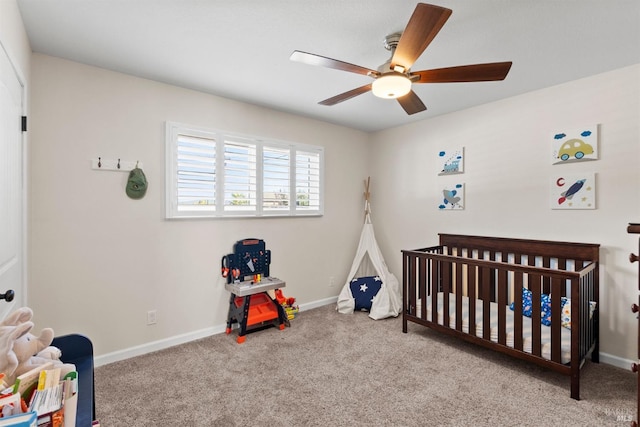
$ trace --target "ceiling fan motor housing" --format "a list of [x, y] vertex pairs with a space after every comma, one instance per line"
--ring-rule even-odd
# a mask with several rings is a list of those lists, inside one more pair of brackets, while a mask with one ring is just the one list
[[380, 65], [376, 70], [383, 74], [395, 71], [396, 70], [391, 69], [391, 61], [393, 57], [396, 48], [401, 37], [402, 33], [398, 32], [399, 33], [394, 33], [386, 36], [384, 40], [383, 39], [385, 49], [389, 50], [391, 52], [391, 56], [389, 58], [384, 64]]
[[403, 64], [395, 64], [395, 67], [392, 68], [391, 66], [394, 56], [396, 48], [401, 38], [402, 34], [401, 32], [391, 34], [387, 35], [384, 40], [384, 47], [391, 52], [389, 59], [383, 64], [378, 67], [377, 70], [380, 74], [377, 76], [371, 76], [375, 78], [392, 73], [399, 74], [403, 75], [413, 81], [413, 80], [410, 74], [410, 68]]
[[397, 33], [390, 34], [385, 37], [384, 42], [384, 47], [388, 50], [394, 50], [397, 46], [402, 34], [401, 32], [397, 32]]

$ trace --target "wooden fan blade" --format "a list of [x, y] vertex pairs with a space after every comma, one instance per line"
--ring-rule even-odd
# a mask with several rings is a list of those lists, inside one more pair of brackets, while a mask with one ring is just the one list
[[377, 76], [379, 72], [374, 70], [334, 59], [318, 55], [295, 50], [291, 55], [289, 60], [292, 60], [310, 65], [319, 66], [360, 74], [373, 76]]
[[354, 97], [370, 91], [372, 87], [372, 84], [367, 84], [367, 85], [359, 87], [327, 99], [318, 103], [322, 105], [331, 106], [347, 100]]
[[391, 62], [391, 68], [397, 65], [401, 66], [408, 70], [431, 42], [442, 28], [451, 14], [453, 10], [437, 6], [422, 3], [418, 3], [398, 43]]
[[409, 93], [401, 97], [397, 98], [398, 101], [407, 114], [411, 115], [426, 110], [427, 108], [414, 91], [410, 91]]
[[505, 80], [513, 62], [498, 62], [496, 63], [476, 64], [413, 72], [410, 74], [420, 76], [419, 80], [414, 83], [439, 83], [462, 82], [493, 81]]

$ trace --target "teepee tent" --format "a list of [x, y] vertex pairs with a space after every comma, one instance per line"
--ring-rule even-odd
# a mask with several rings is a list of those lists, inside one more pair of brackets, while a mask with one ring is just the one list
[[[349, 314], [365, 305], [369, 312], [369, 317], [375, 320], [397, 316], [401, 312], [402, 302], [401, 292], [398, 280], [388, 269], [375, 238], [371, 215], [369, 196], [370, 177], [365, 182], [365, 219], [358, 246], [353, 263], [345, 284], [338, 298], [337, 309], [340, 313]], [[371, 295], [371, 288], [376, 289], [380, 286], [375, 295]], [[367, 301], [362, 302], [363, 296]], [[370, 310], [367, 304], [370, 303]]]

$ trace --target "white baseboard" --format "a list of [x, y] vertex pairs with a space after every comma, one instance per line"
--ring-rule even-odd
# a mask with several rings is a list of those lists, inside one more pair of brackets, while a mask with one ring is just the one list
[[[108, 364], [160, 350], [218, 334], [226, 332], [226, 323], [212, 327], [156, 341], [98, 356], [94, 357], [94, 364], [96, 367]], [[337, 302], [337, 296], [299, 305], [300, 312], [327, 305]]]
[[632, 363], [637, 363], [637, 361], [621, 358], [617, 356], [611, 355], [606, 353], [600, 352], [599, 357], [600, 363], [602, 363], [618, 367], [623, 369], [630, 370]]
[[220, 325], [218, 326], [204, 329], [185, 334], [147, 343], [141, 345], [94, 357], [94, 364], [96, 367], [127, 359], [178, 345], [224, 332], [226, 329], [226, 325]]
[[336, 296], [332, 297], [300, 305], [299, 306], [300, 311], [304, 311], [323, 306], [337, 303], [337, 301], [338, 297]]

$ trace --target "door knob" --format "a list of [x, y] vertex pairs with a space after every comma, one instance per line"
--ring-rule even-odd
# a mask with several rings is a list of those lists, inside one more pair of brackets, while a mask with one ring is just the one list
[[0, 300], [4, 299], [5, 300], [8, 302], [12, 301], [14, 299], [15, 293], [13, 290], [7, 290], [4, 294], [0, 294]]
[[637, 257], [639, 256], [632, 253], [629, 256], [629, 260], [631, 263], [638, 262], [636, 261], [640, 260], [640, 257]]

